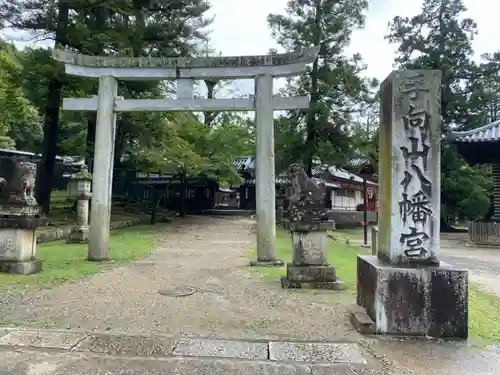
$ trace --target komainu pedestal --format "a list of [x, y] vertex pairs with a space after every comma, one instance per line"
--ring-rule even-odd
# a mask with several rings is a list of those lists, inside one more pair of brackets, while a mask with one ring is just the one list
[[47, 224], [47, 220], [40, 217], [40, 209], [33, 194], [36, 171], [36, 165], [28, 162], [14, 161], [15, 170], [13, 176], [9, 181], [2, 179], [3, 190], [0, 199], [0, 271], [19, 274], [30, 274], [39, 272], [42, 267], [41, 261], [36, 259], [36, 228]]
[[291, 194], [290, 199], [290, 216], [289, 229], [292, 237], [293, 255], [292, 263], [287, 264], [287, 275], [281, 278], [282, 288], [300, 288], [341, 290], [345, 288], [343, 282], [337, 278], [334, 266], [330, 265], [327, 258], [328, 244], [327, 231], [333, 228], [335, 223], [327, 219], [325, 203], [325, 187], [322, 182], [308, 178], [302, 166], [298, 164], [290, 165]]
[[434, 70], [394, 71], [381, 85], [381, 103], [379, 177], [380, 207], [379, 212], [377, 256], [358, 256], [357, 281], [357, 304], [365, 309], [372, 321], [374, 333], [426, 336], [453, 338], [468, 338], [468, 270], [456, 268], [439, 260], [441, 175], [440, 166], [441, 115], [439, 106], [441, 78], [440, 72]]

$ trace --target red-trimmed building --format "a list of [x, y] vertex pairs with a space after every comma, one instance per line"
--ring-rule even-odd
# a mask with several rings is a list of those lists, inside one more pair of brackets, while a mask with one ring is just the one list
[[[312, 172], [314, 176], [321, 178], [331, 185], [335, 184], [339, 187], [329, 189], [329, 203], [328, 208], [332, 210], [361, 211], [363, 203], [363, 178], [346, 170], [332, 166], [319, 166], [314, 168]], [[377, 203], [378, 183], [367, 179], [367, 210], [373, 212], [377, 212]]]
[[[363, 179], [359, 176], [342, 169], [330, 166], [318, 166], [313, 169], [313, 176], [324, 181], [327, 189], [327, 194], [324, 206], [328, 209], [336, 211], [361, 211], [363, 203]], [[255, 185], [255, 156], [239, 157], [234, 163], [240, 171], [243, 181], [239, 187], [232, 187], [239, 191], [239, 208], [246, 209], [255, 209], [256, 200]], [[367, 179], [367, 185], [368, 211], [377, 212], [377, 196], [378, 186], [376, 182]], [[286, 174], [279, 174], [276, 178], [276, 199], [282, 199], [286, 198], [286, 188], [288, 181]]]

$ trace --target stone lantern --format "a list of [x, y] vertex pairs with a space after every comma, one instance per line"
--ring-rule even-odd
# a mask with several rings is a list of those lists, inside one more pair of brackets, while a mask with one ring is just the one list
[[4, 178], [0, 178], [0, 184], [2, 188], [0, 194], [0, 271], [15, 274], [32, 274], [42, 271], [42, 261], [36, 258], [36, 229], [48, 224], [48, 220], [42, 216], [40, 208], [33, 194], [36, 174], [36, 164], [20, 160], [14, 162], [14, 174], [8, 181]]
[[91, 198], [91, 188], [92, 174], [90, 174], [86, 165], [82, 165], [80, 171], [73, 177], [74, 185], [72, 186], [76, 187], [76, 192], [75, 196], [77, 200], [76, 213], [76, 225], [71, 229], [68, 242], [71, 243], [88, 243], [89, 223], [89, 201]]

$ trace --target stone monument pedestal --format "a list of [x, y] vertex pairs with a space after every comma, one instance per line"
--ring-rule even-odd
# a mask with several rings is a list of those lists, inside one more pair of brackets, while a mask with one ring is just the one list
[[327, 253], [328, 242], [327, 231], [332, 228], [335, 222], [324, 221], [315, 223], [307, 223], [293, 222], [288, 225], [291, 231], [293, 251], [293, 258], [292, 263], [287, 264], [287, 275], [281, 278], [281, 284], [283, 288], [325, 289], [337, 290], [341, 290], [345, 289], [345, 285], [336, 275], [335, 266], [328, 264]]
[[357, 304], [366, 309], [368, 316], [372, 319], [375, 333], [384, 334], [394, 334], [439, 337], [444, 338], [468, 338], [468, 275], [467, 270], [455, 268], [448, 264], [441, 262], [439, 266], [396, 266], [382, 260], [375, 256], [358, 256], [357, 267]]
[[20, 216], [16, 217], [4, 217], [0, 218], [0, 272], [16, 274], [31, 274], [40, 272], [42, 268], [42, 262], [36, 259], [36, 228], [47, 224], [47, 220], [43, 218]]

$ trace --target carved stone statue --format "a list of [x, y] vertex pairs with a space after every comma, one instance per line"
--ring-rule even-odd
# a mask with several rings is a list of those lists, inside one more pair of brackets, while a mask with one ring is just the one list
[[288, 225], [292, 239], [292, 262], [287, 264], [287, 274], [281, 278], [281, 284], [283, 288], [304, 288], [341, 290], [345, 288], [344, 284], [336, 275], [335, 267], [329, 264], [327, 251], [328, 245], [327, 231], [333, 228], [334, 222], [328, 220], [325, 203], [326, 189], [324, 182], [320, 180], [309, 178], [300, 164], [292, 164], [289, 168], [289, 174], [291, 185], [289, 190], [290, 218]]
[[37, 206], [37, 201], [33, 195], [36, 176], [36, 164], [30, 162], [20, 161], [14, 161], [15, 165], [15, 171], [10, 181], [4, 181], [5, 186], [3, 192], [3, 198], [6, 199], [5, 204], [19, 204], [27, 206]]
[[34, 190], [36, 171], [36, 164], [24, 161], [14, 161], [14, 170], [13, 177], [8, 180], [4, 178], [0, 178], [0, 185], [2, 189], [0, 197], [0, 217], [39, 217], [40, 213], [40, 208], [34, 196]]
[[297, 221], [306, 222], [327, 220], [327, 214], [325, 204], [326, 191], [324, 183], [319, 180], [309, 178], [305, 172], [302, 164], [292, 164], [289, 168], [289, 174], [291, 185], [289, 200], [290, 204], [290, 221], [297, 222]]
[[36, 258], [36, 228], [47, 225], [48, 221], [45, 217], [41, 217], [41, 212], [33, 193], [35, 183], [36, 165], [30, 162], [13, 160], [14, 170], [11, 179], [0, 178], [0, 184], [3, 188], [0, 198], [0, 272], [19, 274], [31, 274], [39, 272], [42, 267], [42, 261]]

